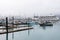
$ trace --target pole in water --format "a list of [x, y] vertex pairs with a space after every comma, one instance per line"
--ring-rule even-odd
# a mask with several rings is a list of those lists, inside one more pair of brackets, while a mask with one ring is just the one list
[[6, 40], [8, 40], [8, 17], [6, 17]]
[[[14, 17], [12, 17], [12, 28], [13, 26], [12, 30], [14, 30]], [[12, 40], [14, 40], [14, 31], [12, 34]]]
[[[28, 37], [30, 33], [29, 29], [28, 28]], [[27, 22], [28, 26], [29, 27], [30, 27], [29, 22]], [[28, 19], [28, 21], [29, 21], [29, 20]]]

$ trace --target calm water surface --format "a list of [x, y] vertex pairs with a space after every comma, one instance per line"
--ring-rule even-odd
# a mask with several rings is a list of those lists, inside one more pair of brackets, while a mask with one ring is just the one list
[[[54, 26], [50, 26], [42, 27], [38, 25], [31, 26], [35, 29], [23, 31], [13, 33], [9, 33], [9, 40], [60, 40], [60, 23], [58, 22], [59, 23], [55, 23]], [[6, 40], [6, 34], [2, 34], [1, 36], [0, 34], [0, 40]]]

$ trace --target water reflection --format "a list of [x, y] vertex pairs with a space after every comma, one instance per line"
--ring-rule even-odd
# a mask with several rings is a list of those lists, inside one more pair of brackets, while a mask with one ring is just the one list
[[28, 37], [30, 33], [30, 30], [28, 30]]
[[46, 26], [40, 26], [45, 30], [46, 28]]
[[[52, 26], [41, 26], [35, 25], [37, 26], [32, 26], [35, 28], [32, 30], [23, 31], [19, 32], [15, 33], [16, 32], [12, 33], [12, 38], [11, 36], [10, 38], [11, 34], [9, 36], [9, 40], [60, 40], [60, 24], [56, 24]], [[3, 37], [4, 40], [5, 37], [3, 36], [7, 36], [5, 35], [4, 34], [1, 39], [1, 37], [0, 35], [1, 40], [2, 40]]]
[[12, 40], [14, 40], [14, 31], [12, 34]]
[[6, 32], [6, 40], [8, 40], [8, 34]]
[[42, 29], [46, 30], [47, 27], [52, 28], [50, 27], [54, 27], [52, 26], [39, 26], [43, 28]]

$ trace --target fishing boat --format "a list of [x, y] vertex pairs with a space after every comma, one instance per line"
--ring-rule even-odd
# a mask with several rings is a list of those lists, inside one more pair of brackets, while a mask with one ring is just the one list
[[52, 22], [48, 22], [47, 21], [44, 23], [38, 25], [42, 26], [53, 26]]

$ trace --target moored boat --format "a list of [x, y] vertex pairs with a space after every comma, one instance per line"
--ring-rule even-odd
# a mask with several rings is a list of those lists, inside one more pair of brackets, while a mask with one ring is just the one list
[[52, 26], [54, 25], [50, 22], [46, 22], [38, 25], [42, 26]]

